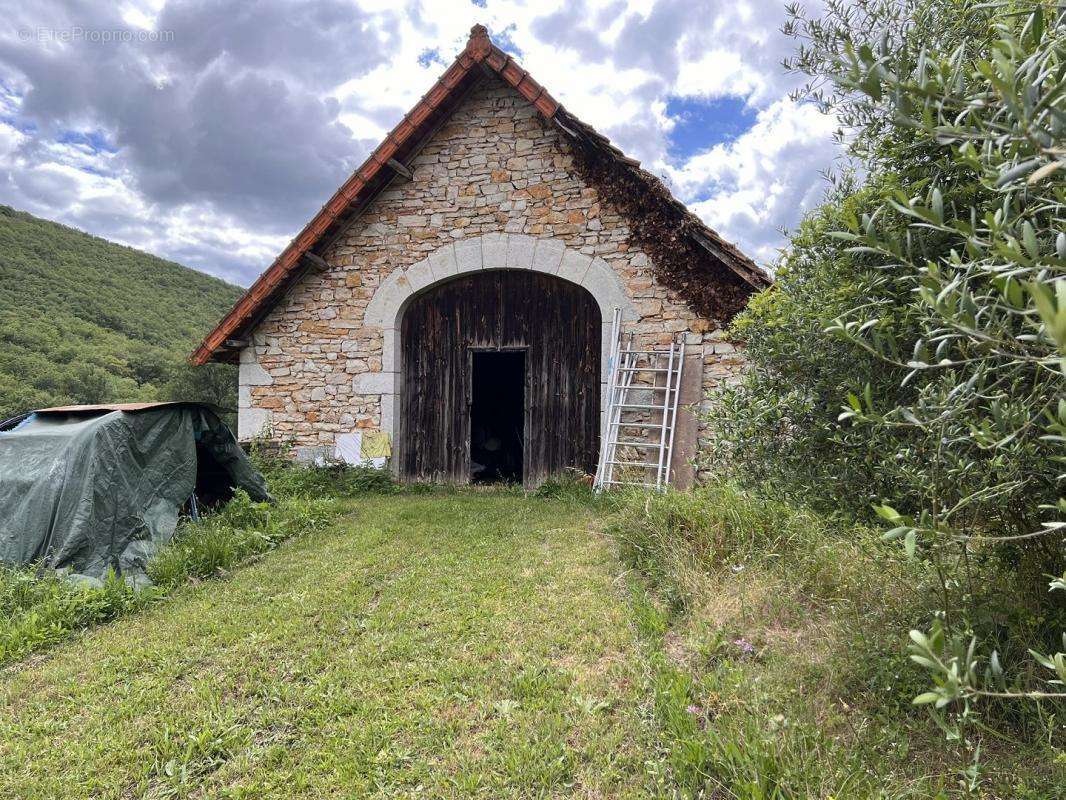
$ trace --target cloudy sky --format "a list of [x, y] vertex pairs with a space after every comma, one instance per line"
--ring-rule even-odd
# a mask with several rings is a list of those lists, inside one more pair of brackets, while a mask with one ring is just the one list
[[782, 235], [823, 193], [822, 173], [839, 155], [831, 137], [835, 125], [809, 105], [787, 99], [796, 82], [779, 67], [792, 44], [779, 33], [785, 0], [427, 0], [404, 3], [400, 0], [147, 0], [101, 3], [96, 0], [0, 0], [0, 202], [152, 252], [244, 285], [252, 281], [452, 61], [476, 21], [487, 25], [496, 43], [512, 54], [573, 113], [598, 128], [668, 183], [710, 225], [762, 263], [773, 261]]

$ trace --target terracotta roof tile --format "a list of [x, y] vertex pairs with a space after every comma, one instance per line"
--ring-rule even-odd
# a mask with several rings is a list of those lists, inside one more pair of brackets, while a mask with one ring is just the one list
[[[464, 50], [416, 105], [390, 132], [383, 141], [322, 207], [316, 215], [251, 286], [190, 356], [193, 364], [202, 364], [214, 358], [233, 359], [234, 353], [222, 354], [223, 344], [269, 308], [290, 279], [301, 272], [301, 258], [337, 225], [343, 223], [347, 210], [358, 205], [373, 188], [383, 172], [388, 175], [392, 172], [387, 162], [415, 145], [433, 122], [459, 95], [479, 65], [484, 64], [514, 88], [546, 118], [554, 121], [566, 130], [574, 129], [629, 168], [638, 169], [639, 162], [627, 157], [604, 136], [566, 112], [543, 86], [536, 81], [510, 57], [492, 43], [484, 26], [475, 25]], [[755, 288], [770, 283], [764, 273], [738, 250], [698, 220], [699, 231], [737, 263], [727, 265]], [[692, 220], [698, 219], [675, 199], [676, 205]], [[648, 180], [659, 180], [642, 170], [637, 170]]]

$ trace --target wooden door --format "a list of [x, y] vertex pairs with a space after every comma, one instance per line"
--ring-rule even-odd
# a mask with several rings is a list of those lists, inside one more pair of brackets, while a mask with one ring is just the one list
[[525, 485], [532, 486], [570, 466], [590, 472], [595, 468], [599, 443], [601, 318], [595, 301], [585, 289], [555, 276], [529, 271], [477, 271], [432, 288], [412, 300], [401, 323], [401, 416], [397, 450], [401, 477], [408, 480], [468, 483], [470, 479], [470, 348], [524, 348], [527, 354], [527, 422], [523, 449]]

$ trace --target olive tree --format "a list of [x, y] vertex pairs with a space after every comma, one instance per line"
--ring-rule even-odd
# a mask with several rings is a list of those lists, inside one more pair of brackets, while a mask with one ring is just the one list
[[[1060, 497], [1066, 435], [1066, 12], [1041, 4], [1019, 13], [1014, 6], [974, 6], [965, 9], [986, 21], [991, 35], [944, 50], [923, 45], [919, 39], [844, 40], [833, 66], [833, 86], [871, 116], [875, 109], [922, 155], [922, 178], [886, 195], [871, 212], [849, 217], [844, 228], [831, 234], [851, 252], [872, 260], [894, 285], [904, 280], [911, 295], [909, 321], [916, 335], [902, 346], [890, 303], [867, 302], [837, 316], [826, 330], [902, 373], [901, 383], [919, 386], [908, 403], [885, 402], [875, 393], [857, 388], [848, 397], [839, 421], [869, 431], [873, 441], [883, 431], [906, 431], [918, 443], [927, 488], [915, 513], [903, 512], [887, 497], [876, 512], [893, 525], [886, 537], [901, 540], [909, 555], [921, 554], [934, 562], [945, 594], [944, 608], [928, 632], [911, 631], [911, 659], [930, 671], [934, 685], [914, 701], [940, 708], [961, 702], [965, 715], [979, 697], [1066, 698], [1066, 633], [1058, 651], [1047, 655], [1041, 642], [1029, 652], [1045, 673], [1026, 685], [1008, 674], [995, 649], [985, 656], [963, 617], [954, 615], [948, 592], [964, 584], [969, 559], [990, 547], [1012, 546], [1045, 569], [1062, 569], [1066, 547], [1066, 501]], [[1066, 590], [1066, 574], [1049, 576], [1051, 591]]]

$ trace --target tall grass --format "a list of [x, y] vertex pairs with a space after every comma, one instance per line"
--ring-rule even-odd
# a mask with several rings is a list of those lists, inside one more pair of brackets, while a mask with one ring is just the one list
[[139, 590], [111, 575], [99, 586], [74, 582], [52, 571], [38, 573], [31, 569], [0, 567], [0, 665], [16, 661], [31, 652], [65, 638], [75, 631], [96, 624], [109, 621], [151, 602], [156, 596], [156, 590], [150, 587]]
[[173, 540], [150, 560], [147, 571], [153, 585], [137, 588], [120, 577], [110, 576], [100, 585], [90, 582], [76, 583], [51, 570], [0, 567], [0, 665], [9, 664], [91, 626], [111, 620], [163, 599], [187, 581], [222, 577], [245, 562], [279, 546], [282, 542], [324, 527], [347, 508], [342, 499], [368, 492], [392, 492], [396, 488], [386, 472], [359, 468], [315, 469], [278, 461], [263, 464], [272, 492], [279, 498], [275, 504], [254, 502], [241, 490], [223, 508], [204, 514], [198, 522], [183, 521]]
[[258, 459], [259, 465], [273, 493], [279, 497], [296, 498], [348, 497], [366, 493], [385, 494], [401, 490], [387, 470], [366, 467], [338, 466], [319, 467], [297, 464], [282, 458]]
[[802, 595], [808, 604], [830, 602], [855, 589], [862, 576], [862, 564], [875, 557], [897, 572], [901, 561], [879, 543], [876, 532], [781, 502], [748, 494], [729, 484], [707, 486], [695, 491], [631, 495], [622, 500], [610, 530], [620, 542], [623, 558], [651, 581], [661, 598], [668, 600], [675, 612], [704, 602], [707, 588], [723, 576], [759, 575], [764, 580], [785, 581], [780, 590], [793, 597]]
[[337, 513], [336, 500], [329, 498], [308, 499], [300, 496], [284, 498], [275, 505], [253, 501], [243, 492], [238, 492], [234, 498], [217, 513], [205, 516], [200, 521], [187, 523], [178, 536], [152, 559], [148, 566], [148, 575], [155, 585], [164, 589], [176, 587], [192, 578], [202, 579], [224, 575], [243, 562], [277, 547], [286, 540], [303, 535], [330, 522]]
[[[631, 582], [636, 622], [649, 651], [649, 680], [662, 756], [650, 776], [662, 794], [686, 797], [783, 798], [929, 798], [962, 796], [960, 771], [972, 766], [968, 750], [949, 738], [910, 700], [924, 688], [924, 676], [906, 660], [904, 632], [935, 606], [935, 584], [928, 566], [881, 542], [876, 531], [721, 484], [691, 492], [621, 496], [608, 528], [635, 577]], [[981, 767], [988, 797], [1052, 797], [1064, 765], [1055, 766], [1058, 749], [1029, 736], [1006, 749], [998, 739], [986, 743]]]

